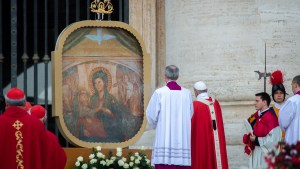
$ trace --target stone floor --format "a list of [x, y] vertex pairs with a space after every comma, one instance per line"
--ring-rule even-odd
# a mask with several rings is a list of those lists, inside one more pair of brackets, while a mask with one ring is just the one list
[[[236, 144], [238, 145], [227, 145], [227, 150], [229, 166], [230, 169], [248, 169], [248, 158], [246, 154], [244, 154], [244, 150], [243, 145], [239, 144], [241, 145]], [[151, 145], [152, 145], [155, 132], [154, 130], [149, 130], [149, 128], [147, 128], [140, 140], [130, 147], [134, 149], [137, 148], [137, 149], [143, 146], [147, 149], [151, 149]]]

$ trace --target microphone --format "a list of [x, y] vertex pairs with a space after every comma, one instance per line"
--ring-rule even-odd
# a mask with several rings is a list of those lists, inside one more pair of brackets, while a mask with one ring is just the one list
[[212, 120], [213, 129], [216, 130], [216, 120]]

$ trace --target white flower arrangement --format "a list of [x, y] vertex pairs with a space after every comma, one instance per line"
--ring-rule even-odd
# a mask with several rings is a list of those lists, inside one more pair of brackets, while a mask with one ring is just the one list
[[97, 146], [95, 147], [97, 151], [101, 151], [101, 146]]
[[80, 166], [80, 162], [78, 161], [76, 161], [75, 166], [78, 167]]
[[123, 166], [124, 165], [124, 161], [123, 160], [119, 160], [118, 163], [119, 166]]
[[95, 154], [90, 154], [89, 157], [89, 159], [93, 159], [95, 156]]
[[121, 157], [122, 156], [122, 152], [118, 152], [117, 151], [116, 156]]
[[77, 161], [82, 162], [83, 161], [83, 157], [81, 156], [80, 155], [77, 159]]
[[122, 148], [118, 147], [117, 149], [116, 147], [116, 152], [115, 157], [110, 151], [107, 157], [102, 153], [101, 152], [101, 148], [102, 147], [98, 146], [94, 148], [93, 147], [93, 152], [89, 156], [88, 163], [85, 163], [83, 157], [81, 156], [78, 157], [76, 162], [75, 163], [75, 167], [72, 169], [153, 169], [153, 168], [150, 163], [150, 161], [144, 153], [141, 153], [137, 152], [133, 154], [134, 153], [129, 153], [127, 157], [128, 158], [122, 157]]
[[80, 167], [83, 169], [87, 169], [88, 167], [89, 166], [85, 163]]

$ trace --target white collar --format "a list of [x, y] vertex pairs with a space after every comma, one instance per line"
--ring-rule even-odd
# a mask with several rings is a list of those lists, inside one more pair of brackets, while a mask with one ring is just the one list
[[262, 111], [259, 110], [258, 113], [259, 116], [264, 112], [268, 110], [269, 108], [268, 106], [268, 108]]
[[274, 106], [278, 109], [280, 109], [283, 104], [281, 104], [274, 102]]
[[200, 93], [197, 97], [197, 99], [208, 99], [209, 97], [208, 93], [206, 92], [204, 93]]

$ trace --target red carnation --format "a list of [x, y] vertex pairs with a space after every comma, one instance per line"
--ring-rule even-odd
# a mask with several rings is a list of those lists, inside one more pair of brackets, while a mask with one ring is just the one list
[[295, 157], [294, 156], [291, 160], [292, 163], [298, 166], [300, 165], [300, 158]]

